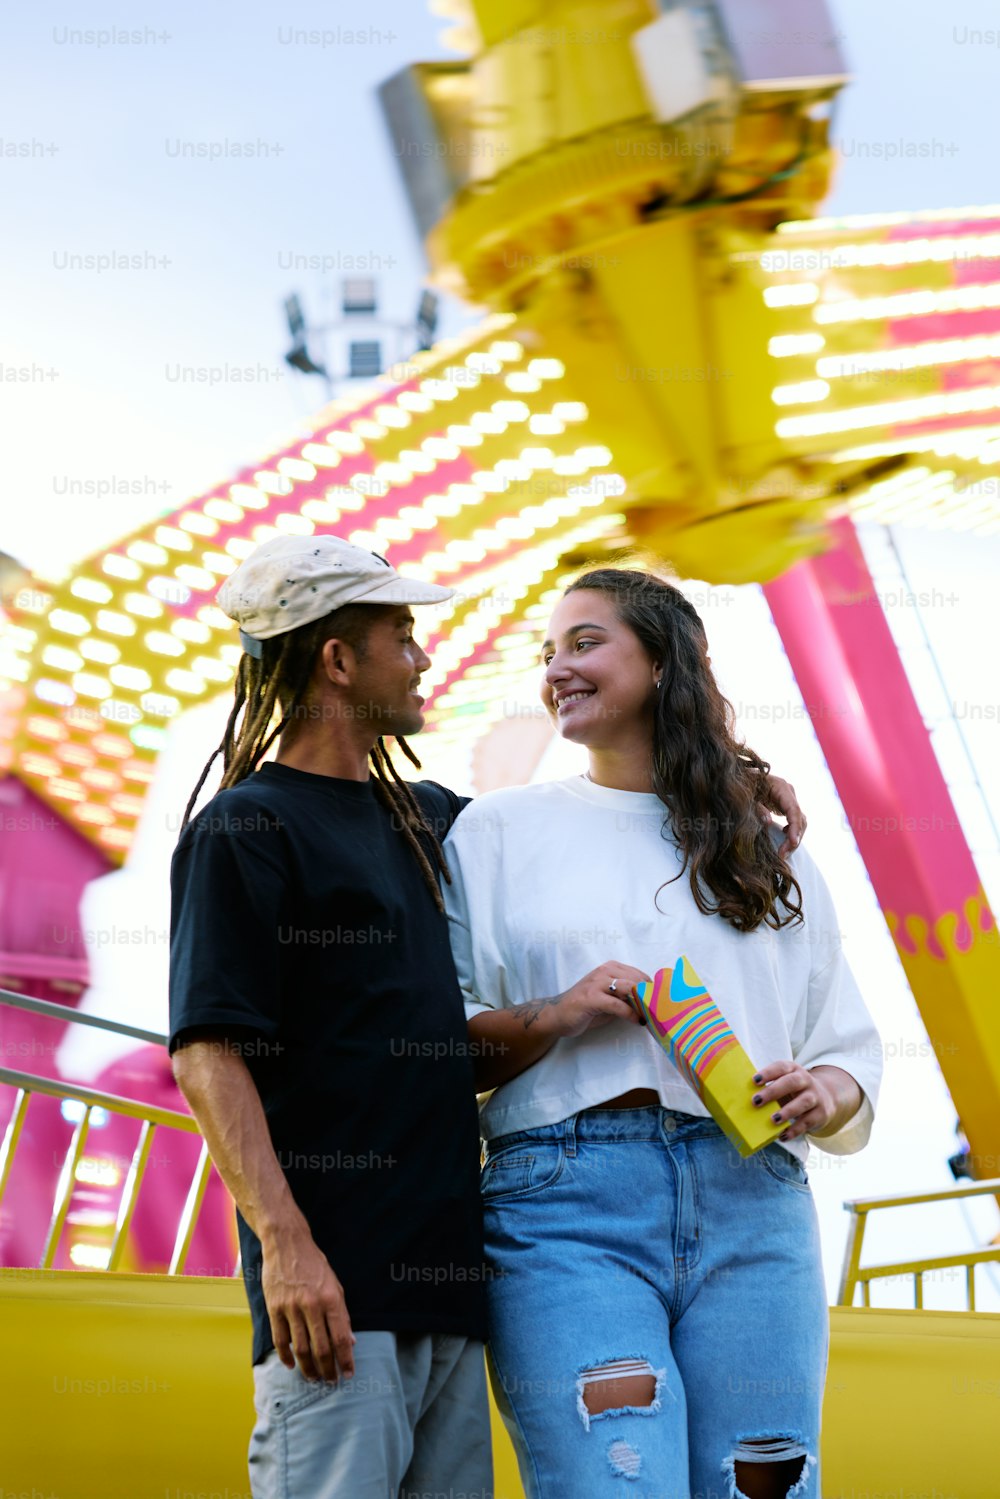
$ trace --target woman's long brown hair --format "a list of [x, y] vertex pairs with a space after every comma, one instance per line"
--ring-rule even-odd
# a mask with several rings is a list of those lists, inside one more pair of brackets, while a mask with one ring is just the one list
[[[234, 703], [221, 742], [206, 764], [186, 806], [182, 822], [186, 826], [214, 761], [222, 754], [224, 770], [219, 789], [224, 790], [239, 783], [255, 771], [276, 738], [298, 718], [310, 715], [307, 699], [316, 656], [326, 641], [337, 638], [351, 645], [359, 659], [364, 660], [368, 632], [381, 605], [346, 605], [321, 619], [262, 642], [262, 657], [242, 654], [236, 675]], [[444, 908], [437, 877], [418, 834], [428, 843], [437, 868], [450, 883], [450, 876], [440, 843], [407, 783], [400, 778], [382, 737], [370, 751], [370, 772], [376, 796], [391, 813], [393, 826], [404, 834], [440, 911]], [[404, 738], [395, 736], [404, 754], [418, 770], [421, 764]]]
[[687, 870], [694, 900], [701, 912], [720, 916], [741, 932], [749, 932], [764, 924], [776, 928], [802, 920], [801, 890], [785, 859], [778, 853], [767, 821], [758, 809], [767, 798], [770, 765], [734, 735], [734, 709], [718, 688], [708, 661], [706, 633], [699, 615], [681, 590], [651, 573], [623, 568], [599, 568], [583, 574], [566, 589], [599, 591], [611, 600], [618, 618], [637, 636], [652, 660], [662, 663], [663, 680], [654, 700], [651, 744], [653, 789], [667, 809], [664, 830], [669, 826], [683, 857], [679, 877]]

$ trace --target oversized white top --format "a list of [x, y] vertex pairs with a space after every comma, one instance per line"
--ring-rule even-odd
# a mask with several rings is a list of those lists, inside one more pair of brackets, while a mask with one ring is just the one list
[[[686, 873], [667, 885], [680, 868], [680, 852], [669, 830], [662, 832], [666, 809], [655, 795], [605, 788], [577, 775], [569, 779], [487, 793], [469, 804], [458, 817], [445, 843], [453, 883], [443, 889], [455, 960], [468, 1016], [559, 994], [604, 961], [619, 961], [652, 974], [685, 953], [757, 1067], [789, 1057], [804, 1066], [835, 1065], [854, 1077], [865, 1094], [860, 1110], [835, 1135], [806, 1136], [781, 1144], [805, 1162], [811, 1141], [830, 1154], [849, 1154], [862, 1149], [870, 1134], [882, 1072], [880, 1039], [842, 951], [838, 923], [830, 893], [812, 858], [801, 847], [790, 859], [801, 888], [804, 924], [741, 933], [721, 918], [699, 912]], [[647, 1030], [618, 1020], [577, 1037], [560, 1039], [543, 1058], [491, 1094], [480, 1112], [484, 1138], [553, 1123], [635, 1088], [655, 1088], [664, 1107], [708, 1117], [706, 1107]]]

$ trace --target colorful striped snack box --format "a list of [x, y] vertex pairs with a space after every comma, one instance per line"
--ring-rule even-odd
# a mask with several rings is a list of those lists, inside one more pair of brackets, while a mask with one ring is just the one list
[[742, 1156], [747, 1157], [776, 1139], [787, 1125], [770, 1121], [768, 1110], [754, 1108], [752, 1080], [758, 1068], [748, 1056], [686, 956], [681, 955], [673, 967], [659, 970], [651, 983], [636, 985], [636, 996], [650, 1030]]

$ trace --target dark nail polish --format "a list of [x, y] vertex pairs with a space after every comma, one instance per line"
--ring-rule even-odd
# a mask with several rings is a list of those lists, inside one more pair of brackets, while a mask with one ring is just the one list
[[755, 1106], [760, 1106], [762, 1102], [760, 1095], [755, 1095], [752, 1101]]
[[780, 1113], [776, 1113], [771, 1116], [773, 1122], [780, 1122], [782, 1117]]
[[754, 1075], [753, 1080], [754, 1084], [760, 1084], [762, 1081], [762, 1075], [758, 1073], [759, 1074]]

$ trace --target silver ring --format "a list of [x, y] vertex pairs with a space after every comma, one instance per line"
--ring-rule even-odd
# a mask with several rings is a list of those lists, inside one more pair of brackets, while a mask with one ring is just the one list
[[609, 991], [612, 995], [616, 995], [617, 985], [617, 977], [611, 980], [609, 987]]

